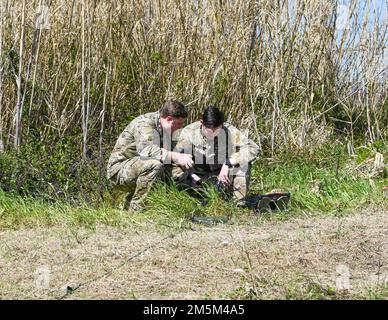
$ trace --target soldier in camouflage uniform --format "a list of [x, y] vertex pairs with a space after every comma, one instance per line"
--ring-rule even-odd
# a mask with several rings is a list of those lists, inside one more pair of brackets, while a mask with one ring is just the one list
[[124, 206], [125, 209], [136, 210], [140, 208], [155, 180], [159, 178], [170, 164], [174, 163], [183, 168], [189, 169], [193, 166], [192, 156], [171, 151], [172, 149], [172, 136], [174, 132], [183, 127], [184, 122], [188, 115], [184, 105], [177, 101], [168, 101], [159, 111], [145, 114], [134, 119], [125, 129], [119, 137], [108, 161], [107, 176], [114, 185], [116, 189], [120, 189], [129, 193]]
[[224, 122], [224, 115], [217, 107], [211, 106], [205, 110], [201, 121], [195, 122], [185, 127], [181, 133], [176, 148], [179, 152], [183, 152], [192, 156], [194, 160], [194, 167], [188, 169], [178, 166], [174, 166], [173, 172], [173, 176], [179, 185], [188, 186], [196, 186], [198, 178], [205, 179], [210, 176], [217, 176], [220, 183], [233, 189], [233, 196], [238, 204], [243, 205], [244, 199], [247, 194], [249, 186], [251, 162], [256, 158], [259, 152], [259, 147], [242, 132], [235, 127], [228, 123]]

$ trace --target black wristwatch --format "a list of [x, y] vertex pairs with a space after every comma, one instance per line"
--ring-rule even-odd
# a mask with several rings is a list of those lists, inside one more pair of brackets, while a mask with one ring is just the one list
[[225, 160], [224, 164], [228, 166], [230, 168], [234, 167], [233, 166], [228, 158], [227, 160]]

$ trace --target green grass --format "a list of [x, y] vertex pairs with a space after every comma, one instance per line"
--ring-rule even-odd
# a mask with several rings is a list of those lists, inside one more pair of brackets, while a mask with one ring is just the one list
[[[287, 219], [291, 216], [306, 214], [310, 215], [315, 213], [341, 215], [363, 208], [370, 207], [388, 209], [386, 200], [382, 192], [382, 187], [388, 184], [386, 171], [374, 178], [367, 179], [348, 174], [347, 169], [348, 165], [355, 161], [342, 153], [341, 149], [330, 149], [326, 148], [317, 152], [314, 156], [303, 155], [274, 160], [260, 160], [255, 163], [252, 170], [251, 193], [256, 194], [267, 193], [274, 189], [279, 189], [291, 192], [291, 200], [287, 211], [275, 214], [271, 213], [262, 214], [258, 219], [253, 219], [250, 210], [238, 208], [231, 202], [225, 202], [213, 187], [206, 190], [209, 201], [207, 205], [203, 206], [200, 201], [177, 189], [174, 184], [168, 184], [158, 183], [148, 197], [146, 208], [137, 214], [130, 215], [126, 212], [114, 208], [106, 202], [98, 207], [82, 204], [78, 206], [72, 206], [65, 202], [49, 203], [39, 198], [23, 197], [6, 193], [0, 190], [0, 228], [10, 228], [42, 226], [61, 224], [92, 226], [99, 223], [117, 226], [150, 221], [170, 226], [181, 227], [187, 223], [192, 216], [229, 217], [231, 222], [245, 223], [251, 220], [260, 221], [268, 219]], [[364, 153], [364, 149], [359, 149]]]
[[387, 207], [382, 191], [382, 187], [388, 184], [388, 180], [386, 175], [386, 171], [375, 177], [370, 179], [362, 178], [348, 173], [347, 167], [355, 161], [340, 152], [338, 155], [338, 150], [333, 150], [331, 154], [320, 154], [318, 158], [308, 157], [293, 157], [273, 163], [262, 161], [256, 164], [253, 170], [253, 178], [252, 189], [259, 193], [267, 193], [274, 189], [281, 189], [285, 191], [290, 191], [292, 195], [292, 200], [290, 204], [290, 212], [297, 212], [306, 211], [309, 212], [320, 212], [338, 215], [350, 210], [360, 209], [372, 205]]
[[197, 215], [213, 217], [218, 217], [222, 216], [231, 217], [238, 209], [233, 202], [227, 202], [223, 200], [214, 187], [210, 186], [203, 191], [208, 201], [206, 206], [203, 205], [200, 200], [187, 194], [185, 191], [179, 191], [173, 183], [165, 184], [159, 183], [147, 199], [147, 212], [151, 215], [161, 215], [171, 219], [171, 218], [175, 219], [188, 218]]
[[[347, 169], [349, 164], [353, 163], [353, 159], [335, 149], [319, 153], [315, 157], [289, 157], [275, 161], [261, 160], [255, 163], [252, 170], [251, 194], [261, 194], [268, 193], [275, 189], [291, 192], [291, 200], [287, 211], [279, 213], [266, 213], [260, 216], [266, 218], [286, 219], [290, 216], [304, 214], [320, 213], [337, 215], [343, 215], [349, 212], [373, 206], [374, 207], [388, 209], [387, 202], [382, 192], [382, 187], [388, 184], [388, 179], [384, 176], [385, 172], [371, 179], [360, 178], [354, 175], [349, 175]], [[210, 216], [226, 216], [235, 220], [239, 217], [244, 218], [251, 216], [251, 211], [238, 208], [231, 203], [224, 202], [214, 189], [209, 189], [207, 193], [210, 201], [206, 207], [202, 206], [199, 201], [182, 192], [178, 191], [173, 185], [159, 185], [149, 197], [148, 206], [148, 212], [157, 215], [161, 215], [171, 218], [180, 219], [195, 215]]]
[[90, 226], [98, 223], [102, 223], [110, 225], [121, 225], [128, 222], [128, 216], [125, 212], [111, 208], [102, 206], [97, 209], [92, 208], [86, 205], [82, 205], [75, 207], [63, 202], [58, 202], [54, 204], [49, 204], [42, 199], [30, 198], [7, 194], [0, 189], [0, 229], [15, 229], [21, 227], [35, 227], [57, 225], [73, 225]]

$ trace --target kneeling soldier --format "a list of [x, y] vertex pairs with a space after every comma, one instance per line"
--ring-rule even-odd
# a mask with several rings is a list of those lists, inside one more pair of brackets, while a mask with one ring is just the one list
[[174, 166], [173, 172], [173, 176], [178, 185], [190, 185], [195, 186], [198, 178], [205, 179], [214, 175], [218, 176], [218, 180], [222, 185], [229, 186], [233, 189], [233, 196], [238, 205], [243, 205], [249, 186], [251, 163], [257, 156], [259, 152], [259, 147], [242, 132], [235, 127], [228, 123], [224, 122], [224, 115], [216, 106], [209, 106], [204, 112], [202, 119], [187, 126], [181, 132], [180, 137], [176, 146], [176, 150], [192, 156], [194, 160], [194, 168], [187, 168], [180, 166]]
[[177, 101], [168, 101], [159, 111], [145, 114], [134, 119], [119, 136], [108, 162], [107, 175], [108, 179], [118, 188], [128, 192], [124, 209], [136, 210], [140, 208], [155, 180], [161, 176], [165, 168], [173, 163], [187, 169], [191, 168], [193, 164], [192, 156], [171, 151], [171, 137], [174, 132], [182, 127], [188, 115], [185, 106], [181, 103]]

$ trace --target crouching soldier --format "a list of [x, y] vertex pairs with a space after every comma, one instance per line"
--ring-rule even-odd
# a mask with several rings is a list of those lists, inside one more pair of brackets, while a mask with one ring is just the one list
[[205, 180], [211, 176], [217, 176], [220, 183], [225, 186], [229, 186], [233, 191], [233, 197], [236, 201], [238, 205], [244, 205], [244, 199], [248, 193], [251, 167], [251, 163], [257, 156], [259, 152], [259, 147], [242, 132], [235, 127], [228, 123], [224, 122], [224, 115], [216, 106], [209, 106], [203, 113], [202, 120], [193, 123], [185, 127], [182, 131], [176, 146], [176, 150], [193, 156], [194, 161], [194, 165], [191, 169], [180, 166], [174, 166], [173, 173], [173, 177], [176, 181], [178, 185], [187, 186], [196, 186], [198, 179]]
[[152, 185], [163, 173], [165, 168], [174, 163], [183, 168], [191, 168], [193, 164], [192, 156], [191, 155], [172, 152], [171, 139], [173, 133], [178, 129], [182, 128], [188, 115], [185, 106], [181, 103], [177, 101], [168, 101], [159, 111], [145, 114], [138, 117], [131, 121], [121, 134], [118, 139], [108, 161], [107, 176], [116, 188], [128, 192], [125, 203], [124, 208], [131, 210], [136, 210], [140, 208], [148, 193]]

